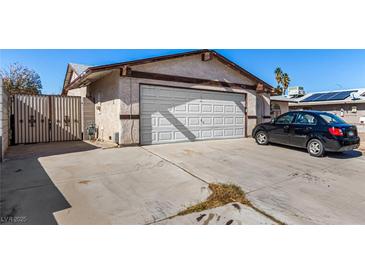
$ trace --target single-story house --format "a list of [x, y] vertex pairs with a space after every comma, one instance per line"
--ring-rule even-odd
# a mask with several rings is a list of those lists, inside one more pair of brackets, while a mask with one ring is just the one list
[[357, 89], [338, 90], [319, 92], [313, 93], [309, 93], [300, 98], [296, 98], [295, 102], [290, 102], [289, 105], [290, 110], [301, 110], [306, 109], [323, 111], [330, 112], [337, 115], [347, 122], [356, 125], [362, 129], [365, 125], [365, 88], [359, 88]]
[[[111, 140], [121, 145], [146, 144], [153, 144], [211, 139], [238, 138], [249, 136], [256, 123], [270, 119], [270, 93], [273, 87], [213, 50], [198, 50], [189, 52], [113, 64], [92, 67], [70, 63], [67, 68], [62, 94], [85, 97], [94, 108], [83, 116], [95, 117], [93, 121], [89, 118], [88, 123], [95, 123], [97, 130], [97, 138], [106, 141]], [[87, 122], [83, 127], [84, 134], [87, 127]]]

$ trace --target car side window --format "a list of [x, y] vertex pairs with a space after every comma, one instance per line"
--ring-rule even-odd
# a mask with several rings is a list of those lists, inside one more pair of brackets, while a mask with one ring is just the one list
[[305, 113], [299, 113], [296, 118], [295, 120], [295, 124], [311, 125], [315, 125], [317, 124], [317, 120], [313, 115]]
[[275, 124], [291, 124], [293, 122], [295, 115], [294, 113], [289, 113], [285, 114], [281, 116], [280, 116], [276, 119]]

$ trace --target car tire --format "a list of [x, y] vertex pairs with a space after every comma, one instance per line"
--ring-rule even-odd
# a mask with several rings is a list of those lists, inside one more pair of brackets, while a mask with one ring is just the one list
[[255, 136], [256, 143], [260, 145], [267, 145], [269, 142], [268, 138], [268, 134], [264, 131], [258, 131]]
[[312, 139], [308, 142], [307, 147], [308, 152], [311, 156], [318, 157], [323, 157], [325, 153], [324, 146], [322, 142], [318, 139]]

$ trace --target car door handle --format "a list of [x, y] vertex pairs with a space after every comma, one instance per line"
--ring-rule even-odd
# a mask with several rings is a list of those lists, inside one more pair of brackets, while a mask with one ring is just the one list
[[289, 125], [286, 125], [282, 128], [286, 129], [289, 129]]

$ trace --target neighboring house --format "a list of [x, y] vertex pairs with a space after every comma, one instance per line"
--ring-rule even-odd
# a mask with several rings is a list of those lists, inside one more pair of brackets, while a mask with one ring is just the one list
[[296, 99], [296, 102], [289, 103], [290, 110], [306, 109], [324, 111], [330, 112], [337, 115], [349, 123], [354, 124], [361, 128], [365, 127], [365, 88], [361, 88], [357, 89], [339, 90], [321, 92], [311, 93], [304, 96]]
[[70, 64], [67, 69], [63, 91], [63, 95], [76, 95], [88, 98], [94, 103], [95, 113], [95, 122], [97, 129], [97, 138], [106, 141], [111, 140], [122, 145], [145, 144], [152, 144], [210, 139], [235, 138], [247, 137], [257, 123], [270, 118], [270, 98], [271, 86], [213, 50], [199, 50], [190, 52], [93, 67]]
[[277, 95], [275, 96], [270, 96], [270, 110], [271, 118], [275, 118], [284, 113], [288, 112], [289, 110], [289, 103], [292, 102], [296, 102], [297, 98], [292, 98], [285, 96], [281, 95]]

